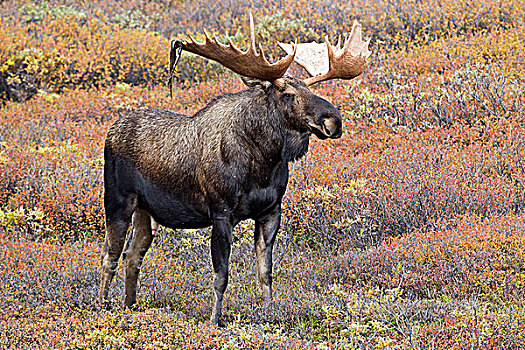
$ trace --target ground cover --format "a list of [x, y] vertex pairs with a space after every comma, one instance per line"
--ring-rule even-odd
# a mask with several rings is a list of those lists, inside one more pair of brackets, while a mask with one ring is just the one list
[[[524, 161], [525, 69], [522, 55], [525, 45], [524, 1], [459, 1], [358, 2], [306, 1], [299, 3], [233, 1], [226, 3], [183, 1], [146, 2], [130, 1], [115, 3], [107, 1], [5, 1], [0, 8], [0, 347], [11, 348], [130, 348], [247, 349], [400, 348], [423, 349], [521, 348], [525, 326], [525, 174]], [[362, 22], [373, 51], [368, 71], [355, 81], [325, 83], [313, 89], [342, 110], [345, 133], [340, 141], [313, 141], [308, 156], [292, 164], [290, 182], [284, 205], [283, 223], [276, 248], [275, 301], [264, 304], [257, 286], [252, 240], [253, 222], [243, 222], [235, 232], [230, 283], [225, 302], [227, 329], [209, 326], [211, 270], [208, 230], [161, 230], [145, 260], [139, 291], [139, 310], [132, 313], [118, 306], [123, 292], [122, 268], [112, 291], [115, 304], [112, 311], [101, 311], [95, 305], [104, 222], [102, 199], [102, 151], [105, 132], [120, 112], [141, 107], [167, 108], [191, 115], [217, 95], [245, 88], [237, 76], [201, 59], [183, 56], [172, 100], [166, 91], [168, 41], [185, 33], [199, 34], [204, 24], [214, 33], [229, 33], [237, 43], [245, 43], [247, 9], [254, 11], [259, 39], [270, 49], [275, 40], [310, 40], [347, 31], [356, 17]], [[281, 53], [269, 50], [273, 58]], [[295, 67], [293, 74], [305, 74]]]

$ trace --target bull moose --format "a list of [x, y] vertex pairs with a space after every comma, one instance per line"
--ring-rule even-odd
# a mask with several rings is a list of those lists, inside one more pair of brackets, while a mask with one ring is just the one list
[[[121, 116], [111, 127], [106, 138], [104, 152], [104, 203], [106, 218], [106, 236], [101, 258], [102, 268], [99, 301], [107, 304], [108, 291], [125, 243], [127, 231], [133, 216], [134, 233], [126, 253], [125, 282], [125, 307], [135, 305], [138, 274], [143, 259], [152, 242], [151, 219], [169, 228], [202, 228], [212, 225], [211, 240], [211, 256], [214, 269], [212, 323], [220, 323], [223, 297], [227, 284], [232, 231], [240, 221], [250, 218], [255, 221], [254, 239], [260, 285], [265, 299], [272, 299], [272, 249], [281, 220], [281, 202], [287, 186], [289, 172], [288, 163], [301, 157], [307, 152], [311, 133], [320, 139], [340, 138], [342, 134], [342, 118], [337, 108], [308, 89], [311, 84], [335, 78], [351, 79], [360, 75], [367, 66], [368, 43], [361, 39], [361, 26], [356, 22], [342, 46], [316, 43], [280, 45], [288, 55], [272, 64], [268, 62], [260, 45], [256, 49], [253, 20], [250, 13], [251, 42], [246, 52], [241, 51], [230, 41], [224, 45], [205, 31], [205, 40], [201, 43], [190, 36], [188, 40], [173, 41], [170, 53], [170, 73], [175, 63], [173, 58], [183, 50], [214, 60], [241, 75], [248, 89], [237, 93], [228, 93], [215, 98], [193, 117], [157, 109], [138, 109]], [[302, 80], [284, 74], [294, 60], [311, 74], [308, 79]]]

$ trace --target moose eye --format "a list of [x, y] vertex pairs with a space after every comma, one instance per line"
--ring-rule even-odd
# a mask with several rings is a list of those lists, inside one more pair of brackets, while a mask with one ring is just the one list
[[284, 93], [282, 96], [285, 101], [292, 101], [294, 99], [294, 95], [288, 93]]

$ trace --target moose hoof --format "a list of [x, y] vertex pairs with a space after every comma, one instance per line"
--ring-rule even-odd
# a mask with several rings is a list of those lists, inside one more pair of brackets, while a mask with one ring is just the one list
[[125, 303], [124, 308], [127, 310], [133, 311], [137, 311], [138, 309], [138, 307], [136, 303], [129, 304]]
[[210, 321], [212, 325], [214, 325], [218, 327], [222, 328], [226, 327], [226, 323], [223, 320], [216, 316], [212, 316]]
[[107, 311], [111, 310], [111, 302], [109, 300], [105, 299], [98, 299], [97, 303], [99, 308], [103, 310], [107, 310]]
[[217, 322], [212, 322], [212, 324], [219, 328], [224, 328], [226, 327], [226, 323], [222, 320], [218, 320]]

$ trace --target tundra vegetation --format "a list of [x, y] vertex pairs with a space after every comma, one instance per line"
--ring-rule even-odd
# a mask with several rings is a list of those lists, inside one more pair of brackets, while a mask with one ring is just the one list
[[[6, 1], [0, 4], [0, 316], [0, 347], [17, 349], [52, 348], [313, 349], [394, 348], [425, 349], [518, 349], [525, 343], [525, 167], [525, 106], [525, 1], [481, 1], [323, 1], [167, 1]], [[312, 92], [327, 99], [341, 111], [345, 133], [340, 139], [320, 142], [312, 138], [308, 154], [290, 165], [290, 179], [282, 207], [282, 223], [274, 249], [274, 300], [267, 304], [260, 296], [253, 245], [254, 222], [242, 221], [233, 234], [229, 285], [224, 301], [225, 330], [209, 324], [212, 274], [209, 229], [171, 230], [160, 227], [141, 269], [136, 312], [117, 307], [105, 312], [96, 306], [99, 283], [99, 255], [104, 233], [103, 188], [103, 142], [110, 125], [122, 113], [145, 106], [192, 115], [217, 95], [245, 89], [238, 76], [209, 61], [184, 56], [177, 68], [172, 100], [166, 90], [168, 41], [185, 32], [202, 39], [202, 26], [224, 38], [224, 29], [241, 48], [248, 42], [245, 18], [250, 9], [257, 19], [255, 32], [272, 59], [283, 55], [273, 40], [307, 42], [349, 31], [355, 18], [362, 24], [365, 38], [371, 38], [369, 70], [353, 81], [333, 81], [315, 85]], [[123, 265], [118, 268], [110, 297], [117, 300], [124, 294]], [[303, 74], [299, 68], [292, 68], [294, 77]]]

